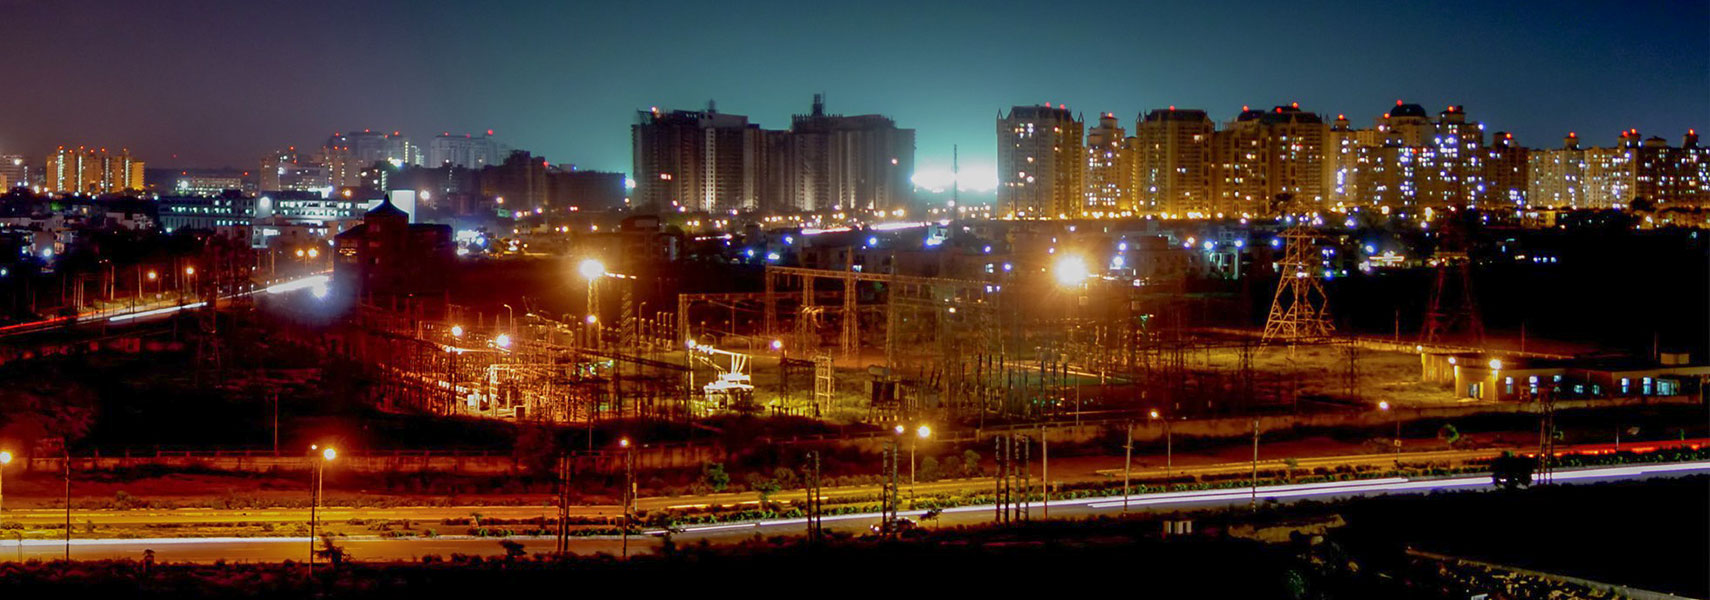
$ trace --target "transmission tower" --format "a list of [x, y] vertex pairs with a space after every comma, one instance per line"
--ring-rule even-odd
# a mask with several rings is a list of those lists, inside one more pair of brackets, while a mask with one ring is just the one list
[[1484, 342], [1484, 330], [1473, 293], [1470, 269], [1471, 262], [1464, 251], [1439, 251], [1437, 255], [1438, 261], [1421, 338], [1426, 343], [1440, 342], [1451, 332], [1464, 331], [1480, 344]]
[[1306, 225], [1297, 225], [1285, 231], [1281, 236], [1285, 243], [1285, 256], [1277, 265], [1279, 281], [1262, 340], [1299, 341], [1329, 337], [1334, 328], [1329, 317], [1327, 297], [1323, 288], [1321, 277], [1323, 271], [1313, 232]]
[[1464, 331], [1480, 344], [1484, 343], [1484, 332], [1473, 290], [1467, 226], [1457, 219], [1445, 219], [1441, 244], [1436, 255], [1437, 262], [1432, 289], [1420, 339], [1427, 343], [1441, 342], [1450, 333]]

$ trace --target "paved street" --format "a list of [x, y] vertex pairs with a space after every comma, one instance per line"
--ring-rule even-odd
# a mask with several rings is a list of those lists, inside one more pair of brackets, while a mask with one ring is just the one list
[[[1441, 478], [1397, 478], [1130, 495], [1126, 500], [1120, 497], [1087, 498], [1028, 504], [1033, 518], [1071, 518], [1142, 511], [1237, 505], [1269, 500], [1288, 502], [1306, 498], [1321, 500], [1390, 494], [1486, 489], [1492, 485], [1488, 475]], [[300, 560], [307, 555], [308, 539], [298, 538], [185, 538], [128, 540], [72, 539], [70, 553], [77, 559], [138, 558], [144, 549], [155, 549], [158, 559], [176, 561], [247, 560], [253, 561]], [[410, 560], [426, 554], [502, 554], [496, 539], [449, 536], [443, 538], [390, 540], [353, 538], [342, 542], [356, 560]], [[1687, 463], [1663, 463], [1557, 471], [1554, 479], [1559, 485], [1710, 473], [1710, 460]], [[797, 535], [804, 531], [805, 520], [798, 518], [686, 527], [676, 537], [681, 541], [697, 540], [730, 541], [757, 535]], [[0, 540], [0, 560], [62, 557], [67, 550], [60, 540]], [[985, 523], [994, 519], [995, 507], [989, 504], [946, 509], [929, 527]], [[863, 532], [878, 519], [877, 513], [825, 516], [824, 525], [833, 530]], [[578, 553], [618, 553], [622, 542], [615, 537], [574, 539], [573, 550]], [[550, 551], [554, 543], [551, 537], [516, 537], [532, 552]], [[630, 538], [631, 552], [656, 546], [658, 530]], [[370, 518], [399, 518], [388, 514], [368, 513]], [[922, 511], [902, 511], [903, 516], [919, 517]]]

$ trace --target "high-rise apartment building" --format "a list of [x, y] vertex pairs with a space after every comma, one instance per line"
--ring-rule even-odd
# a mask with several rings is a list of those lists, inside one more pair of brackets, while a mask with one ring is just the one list
[[426, 152], [426, 166], [439, 167], [447, 165], [466, 168], [477, 169], [490, 165], [497, 164], [502, 161], [497, 144], [492, 136], [493, 132], [489, 129], [485, 135], [478, 137], [467, 134], [456, 136], [446, 132], [432, 139]]
[[359, 132], [336, 132], [326, 141], [325, 148], [343, 148], [360, 168], [366, 168], [378, 162], [387, 162], [397, 166], [422, 164], [423, 160], [420, 149], [410, 142], [409, 138], [396, 130], [390, 134], [365, 129]]
[[1482, 197], [1484, 207], [1492, 209], [1503, 208], [1521, 208], [1528, 205], [1527, 193], [1530, 181], [1530, 150], [1515, 143], [1512, 134], [1507, 132], [1496, 132], [1485, 154]]
[[1099, 124], [1088, 131], [1086, 146], [1087, 165], [1085, 199], [1082, 204], [1083, 212], [1099, 215], [1119, 215], [1126, 211], [1132, 213], [1134, 209], [1131, 193], [1133, 185], [1130, 151], [1125, 132], [1114, 113], [1104, 113], [1100, 118]]
[[759, 208], [766, 159], [765, 136], [757, 125], [749, 123], [746, 116], [719, 113], [711, 102], [705, 111], [640, 111], [632, 128], [634, 176], [636, 180], [635, 204], [657, 210], [685, 209], [700, 211], [727, 211]]
[[47, 156], [42, 184], [44, 192], [57, 193], [95, 195], [128, 191], [140, 191], [144, 189], [144, 162], [133, 158], [126, 149], [113, 155], [104, 148], [99, 149], [82, 147], [71, 149], [62, 146]]
[[30, 176], [30, 168], [28, 160], [22, 155], [0, 155], [0, 191], [18, 187], [27, 187], [31, 185]]
[[894, 120], [878, 115], [841, 116], [825, 114], [823, 96], [816, 93], [811, 114], [794, 116], [788, 135], [782, 141], [787, 147], [783, 167], [786, 174], [784, 208], [798, 210], [891, 210], [905, 205], [912, 197], [911, 177], [914, 159], [914, 130], [897, 128]]
[[[1263, 111], [1247, 108], [1223, 130], [1213, 135], [1214, 175], [1212, 179], [1214, 198], [1207, 212], [1211, 215], [1269, 215], [1279, 210], [1319, 208], [1325, 201], [1324, 185], [1325, 145], [1330, 129], [1318, 115], [1299, 110], [1298, 103]], [[1293, 202], [1290, 206], [1281, 206], [1284, 199]]]
[[1204, 110], [1170, 108], [1151, 110], [1136, 123], [1133, 147], [1136, 166], [1135, 192], [1137, 210], [1142, 213], [1176, 215], [1205, 210], [1211, 205], [1211, 144], [1215, 126]]
[[1539, 207], [1604, 209], [1630, 206], [1639, 200], [1660, 207], [1671, 205], [1697, 207], [1710, 201], [1710, 170], [1705, 163], [1710, 157], [1699, 145], [1695, 130], [1689, 130], [1679, 147], [1672, 147], [1661, 137], [1643, 138], [1636, 128], [1621, 132], [1615, 146], [1581, 149], [1576, 135], [1570, 133], [1561, 149], [1532, 151], [1529, 163], [1528, 204]]
[[1585, 151], [1581, 148], [1576, 134], [1570, 133], [1566, 137], [1561, 148], [1531, 151], [1528, 162], [1527, 206], [1549, 208], [1577, 208], [1586, 206], [1584, 183], [1586, 170]]
[[1001, 211], [1014, 218], [1053, 218], [1079, 216], [1084, 197], [1085, 152], [1082, 146], [1084, 125], [1064, 106], [1052, 107], [1049, 103], [1044, 106], [1016, 106], [1006, 115], [1000, 115], [997, 122], [999, 186], [997, 190], [997, 201]]
[[293, 146], [270, 153], [262, 159], [257, 179], [259, 192], [289, 191], [330, 193], [334, 186], [326, 167], [305, 157]]

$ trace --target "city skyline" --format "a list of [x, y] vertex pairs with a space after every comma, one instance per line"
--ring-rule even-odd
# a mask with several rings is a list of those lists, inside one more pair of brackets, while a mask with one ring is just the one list
[[[766, 127], [780, 129], [822, 91], [833, 113], [885, 115], [918, 132], [916, 174], [928, 184], [948, 173], [952, 146], [959, 146], [966, 189], [995, 185], [995, 153], [989, 118], [1010, 106], [1055, 102], [1091, 119], [1112, 112], [1126, 128], [1143, 112], [1171, 105], [1204, 109], [1217, 124], [1234, 118], [1240, 107], [1299, 103], [1325, 115], [1344, 113], [1360, 124], [1399, 98], [1428, 107], [1465, 105], [1493, 128], [1513, 132], [1521, 146], [1548, 147], [1568, 130], [1599, 146], [1628, 128], [1671, 138], [1706, 121], [1710, 84], [1702, 75], [1710, 65], [1698, 34], [1710, 13], [1703, 5], [1577, 3], [1542, 14], [1522, 8], [1470, 4], [1388, 8], [1386, 19], [1409, 27], [1337, 26], [1361, 6], [1330, 3], [1292, 9], [1288, 14], [1305, 32], [1287, 63], [1250, 60], [1275, 43], [1238, 36], [1275, 16], [1262, 11], [1154, 6], [1105, 8], [1100, 18], [1140, 27], [1177, 20], [1228, 40], [1220, 47], [1183, 52], [1188, 35], [1163, 28], [1143, 36], [1091, 36], [1072, 23], [1091, 6], [1040, 9], [1011, 6], [914, 8], [880, 46], [860, 34], [861, 24], [879, 21], [883, 10], [828, 7], [843, 25], [822, 30], [782, 8], [761, 6], [718, 16], [684, 10], [521, 6], [485, 13], [377, 2], [342, 9], [348, 22], [379, 24], [347, 39], [310, 18], [314, 10], [146, 8], [94, 1], [75, 8], [84, 18], [71, 20], [41, 4], [13, 3], [2, 9], [17, 29], [6, 44], [41, 50], [120, 44], [135, 46], [134, 60], [116, 65], [73, 57], [52, 69], [26, 64], [18, 76], [71, 98], [101, 98], [116, 87], [137, 90], [149, 103], [46, 103], [22, 94], [0, 103], [0, 113], [23, 116], [0, 124], [0, 151], [34, 156], [66, 142], [128, 148], [162, 167], [245, 167], [272, 148], [313, 143], [332, 132], [362, 127], [405, 131], [420, 141], [437, 133], [493, 131], [510, 146], [589, 169], [629, 172], [628, 126], [636, 109], [694, 109], [711, 100]], [[1070, 66], [1005, 37], [1017, 22], [1035, 23], [1037, 44], [1090, 45]], [[207, 26], [197, 44], [168, 43], [175, 20], [194, 17]], [[716, 32], [751, 31], [770, 35], [754, 44], [723, 41]], [[683, 66], [680, 56], [704, 52], [718, 67]], [[644, 32], [666, 43], [635, 44], [632, 36]], [[380, 69], [386, 77], [362, 79], [364, 69]], [[86, 22], [88, 29], [67, 29], [61, 21]], [[554, 26], [569, 26], [568, 35], [547, 35]]]

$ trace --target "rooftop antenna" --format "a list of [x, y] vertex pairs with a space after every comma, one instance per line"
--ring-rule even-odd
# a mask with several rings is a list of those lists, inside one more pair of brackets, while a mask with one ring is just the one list
[[812, 109], [812, 116], [816, 117], [820, 117], [824, 116], [824, 92], [814, 94], [814, 97]]
[[953, 143], [953, 163], [952, 168], [953, 192], [949, 207], [954, 208], [959, 204], [959, 146]]

